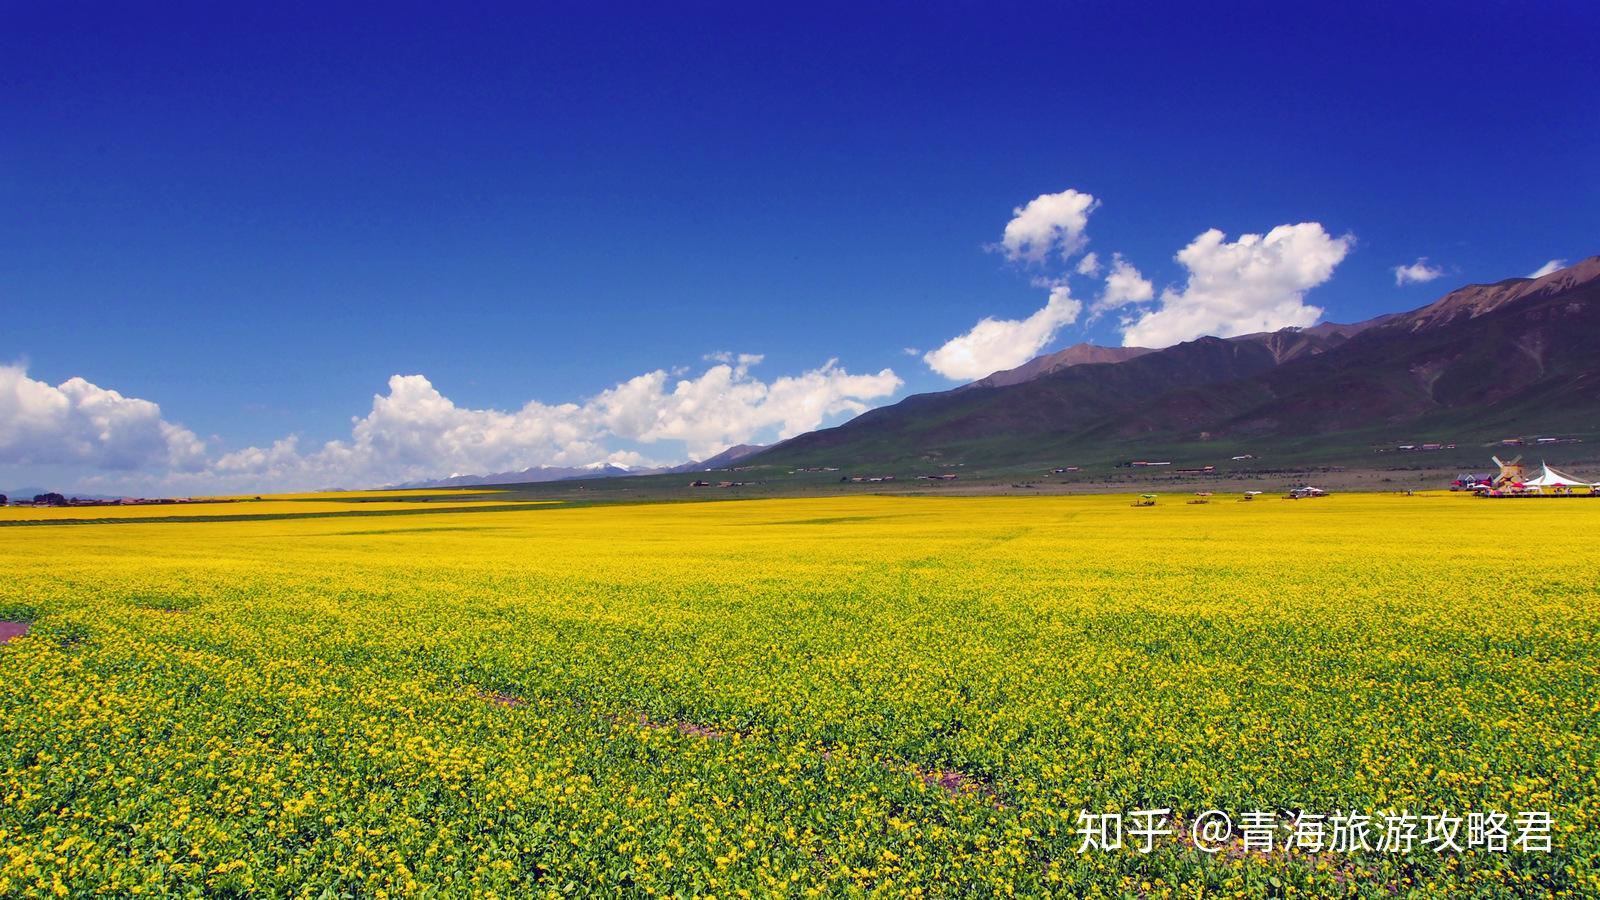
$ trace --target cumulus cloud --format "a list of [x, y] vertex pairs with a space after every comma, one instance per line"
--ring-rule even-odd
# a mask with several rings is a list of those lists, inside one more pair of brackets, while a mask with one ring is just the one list
[[542, 464], [570, 465], [590, 463], [609, 452], [598, 441], [578, 404], [545, 405], [534, 401], [515, 411], [459, 407], [421, 375], [397, 375], [389, 378], [387, 394], [375, 395], [367, 415], [353, 419], [350, 439], [329, 441], [317, 448], [304, 450], [294, 435], [265, 448], [250, 447], [223, 455], [212, 466], [213, 474], [229, 477], [229, 483], [257, 483], [273, 489], [385, 484], [457, 473], [502, 471]]
[[1071, 189], [1053, 194], [1042, 194], [1023, 206], [1013, 209], [1013, 217], [1006, 225], [998, 248], [1010, 260], [1037, 264], [1042, 263], [1055, 251], [1065, 260], [1080, 251], [1087, 241], [1084, 233], [1089, 215], [1098, 205], [1098, 201], [1090, 194]]
[[1567, 264], [1566, 260], [1560, 259], [1551, 259], [1528, 276], [1530, 278], [1539, 278], [1565, 268]]
[[693, 458], [711, 455], [733, 444], [747, 442], [766, 429], [775, 429], [779, 439], [815, 429], [827, 417], [843, 413], [860, 413], [869, 407], [864, 401], [890, 396], [903, 382], [888, 368], [872, 375], [851, 375], [831, 359], [819, 368], [794, 376], [782, 376], [769, 383], [750, 376], [749, 370], [762, 357], [744, 354], [712, 367], [698, 377], [673, 380], [663, 370], [640, 375], [601, 393], [586, 405], [585, 412], [596, 417], [604, 434], [646, 443], [667, 440], [682, 441]]
[[222, 476], [256, 475], [273, 471], [299, 467], [301, 463], [298, 436], [292, 435], [276, 442], [269, 448], [250, 447], [224, 454], [217, 458], [210, 467], [212, 472]]
[[22, 365], [0, 365], [0, 465], [77, 465], [110, 470], [125, 471], [155, 466], [187, 472], [204, 465], [205, 444], [190, 431], [163, 418], [158, 404], [121, 394], [76, 377], [55, 386], [30, 378]]
[[1292, 225], [1280, 225], [1264, 235], [1246, 234], [1229, 243], [1220, 229], [1207, 230], [1175, 256], [1188, 271], [1187, 284], [1180, 290], [1169, 287], [1161, 293], [1159, 306], [1141, 315], [1123, 330], [1124, 345], [1160, 348], [1205, 335], [1226, 337], [1293, 326], [1304, 327], [1315, 324], [1323, 310], [1303, 303], [1305, 292], [1326, 282], [1354, 244], [1353, 236], [1331, 237], [1319, 223], [1308, 222]]
[[0, 368], [0, 464], [74, 463], [86, 469], [130, 473], [110, 479], [91, 476], [83, 484], [165, 484], [184, 491], [267, 490], [391, 484], [455, 474], [519, 470], [534, 466], [637, 465], [650, 462], [638, 450], [615, 447], [616, 440], [646, 445], [679, 441], [690, 457], [703, 458], [732, 445], [775, 435], [780, 439], [814, 429], [831, 416], [860, 412], [898, 390], [903, 381], [890, 369], [855, 376], [831, 360], [812, 370], [763, 382], [749, 371], [761, 362], [760, 355], [718, 353], [704, 373], [686, 378], [659, 369], [620, 383], [583, 402], [548, 405], [533, 400], [515, 411], [459, 407], [422, 375], [395, 375], [364, 416], [353, 418], [349, 437], [309, 447], [293, 434], [266, 447], [251, 446], [212, 456], [192, 433], [162, 420], [156, 404], [127, 398], [76, 379], [55, 388], [27, 378], [18, 367]]
[[969, 330], [924, 355], [923, 360], [936, 372], [953, 380], [968, 381], [984, 377], [996, 371], [1015, 367], [1029, 360], [1054, 339], [1060, 328], [1076, 321], [1082, 308], [1081, 302], [1071, 297], [1067, 285], [1061, 284], [1051, 288], [1047, 305], [1023, 320], [999, 320], [987, 317], [981, 320]]
[[[1068, 189], [1057, 193], [1040, 195], [1021, 207], [1015, 208], [998, 244], [991, 246], [1012, 261], [1037, 265], [1058, 262], [1030, 280], [1033, 285], [1049, 291], [1045, 306], [1022, 320], [983, 317], [971, 328], [921, 357], [934, 372], [956, 381], [969, 381], [1028, 361], [1053, 340], [1062, 327], [1076, 322], [1084, 305], [1070, 294], [1066, 265], [1087, 244], [1086, 228], [1089, 214], [1100, 204], [1091, 194]], [[1072, 268], [1080, 275], [1096, 275], [1102, 267], [1097, 253], [1086, 253]]]
[[1142, 276], [1139, 270], [1122, 258], [1121, 254], [1115, 254], [1109, 271], [1105, 280], [1105, 288], [1095, 304], [1096, 313], [1123, 306], [1150, 301], [1154, 296], [1154, 285]]
[[1426, 257], [1419, 257], [1414, 263], [1407, 265], [1400, 265], [1393, 268], [1396, 286], [1403, 286], [1410, 283], [1423, 283], [1431, 281], [1443, 276], [1445, 272], [1441, 267], [1429, 265]]

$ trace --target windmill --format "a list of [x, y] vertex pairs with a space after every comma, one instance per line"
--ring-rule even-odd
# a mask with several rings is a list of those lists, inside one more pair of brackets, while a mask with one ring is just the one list
[[1520, 483], [1527, 480], [1521, 462], [1522, 458], [1520, 454], [1509, 461], [1503, 461], [1497, 456], [1492, 456], [1492, 461], [1500, 467], [1500, 473], [1494, 480], [1493, 484], [1496, 489], [1508, 487], [1515, 483]]

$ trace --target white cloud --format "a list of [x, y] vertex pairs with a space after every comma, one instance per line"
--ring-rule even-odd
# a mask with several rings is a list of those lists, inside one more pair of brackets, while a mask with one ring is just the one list
[[1047, 305], [1023, 320], [999, 320], [987, 317], [979, 321], [972, 329], [924, 355], [923, 359], [934, 371], [952, 380], [967, 381], [981, 378], [999, 370], [1015, 367], [1031, 359], [1055, 337], [1060, 328], [1077, 320], [1083, 304], [1071, 297], [1067, 285], [1061, 284], [1051, 289]]
[[1396, 286], [1403, 286], [1410, 283], [1423, 283], [1431, 281], [1443, 276], [1445, 272], [1441, 267], [1429, 265], [1426, 257], [1419, 257], [1416, 262], [1409, 265], [1400, 265], [1393, 268]]
[[1528, 276], [1530, 278], [1539, 278], [1557, 271], [1567, 266], [1566, 260], [1560, 259], [1551, 259]]
[[1058, 193], [1040, 195], [1024, 206], [1014, 209], [1012, 218], [1005, 227], [999, 249], [1010, 260], [1042, 264], [1054, 250], [1065, 260], [1082, 249], [1087, 240], [1084, 233], [1089, 215], [1099, 204], [1091, 194], [1069, 189]]
[[155, 403], [129, 399], [74, 378], [57, 388], [27, 379], [19, 367], [0, 368], [0, 463], [26, 465], [73, 463], [83, 469], [121, 472], [116, 477], [88, 476], [79, 482], [117, 487], [135, 482], [183, 492], [253, 491], [382, 485], [464, 473], [511, 471], [533, 466], [636, 465], [651, 462], [635, 449], [616, 448], [612, 442], [681, 442], [688, 455], [697, 459], [774, 433], [780, 439], [817, 428], [830, 416], [860, 412], [899, 389], [903, 381], [887, 367], [875, 374], [852, 375], [831, 359], [819, 368], [765, 382], [749, 373], [762, 357], [750, 354], [714, 354], [718, 362], [696, 377], [679, 377], [661, 369], [624, 381], [584, 402], [548, 405], [533, 401], [514, 411], [459, 407], [421, 375], [394, 375], [364, 416], [353, 418], [350, 437], [308, 448], [293, 434], [266, 447], [248, 447], [207, 458], [204, 445], [190, 432], [162, 420]]
[[1225, 337], [1292, 326], [1305, 327], [1316, 323], [1323, 310], [1303, 303], [1305, 292], [1326, 282], [1354, 244], [1353, 236], [1331, 237], [1318, 222], [1291, 225], [1280, 225], [1265, 235], [1246, 234], [1230, 244], [1219, 229], [1207, 230], [1177, 254], [1176, 259], [1188, 269], [1188, 280], [1182, 291], [1168, 287], [1161, 295], [1159, 308], [1146, 312], [1123, 331], [1124, 345], [1160, 348], [1205, 335]]
[[183, 471], [193, 470], [204, 463], [205, 444], [187, 429], [163, 419], [158, 404], [120, 394], [75, 377], [54, 386], [28, 377], [22, 365], [0, 366], [0, 465], [77, 465], [120, 471], [156, 466]]
[[749, 375], [749, 368], [760, 361], [760, 356], [740, 355], [731, 362], [713, 366], [698, 377], [670, 382], [668, 374], [660, 370], [635, 377], [596, 396], [585, 408], [596, 417], [605, 434], [646, 443], [664, 440], [683, 441], [691, 457], [703, 458], [734, 444], [747, 442], [766, 429], [775, 429], [780, 439], [815, 429], [827, 417], [842, 413], [860, 413], [869, 407], [864, 401], [890, 396], [903, 382], [890, 368], [871, 375], [851, 375], [831, 359], [821, 367], [795, 376], [783, 376], [767, 384]]
[[376, 485], [465, 473], [504, 471], [542, 464], [579, 465], [599, 459], [609, 452], [596, 441], [579, 404], [548, 406], [533, 401], [513, 412], [458, 407], [421, 375], [397, 375], [389, 378], [387, 394], [375, 395], [367, 416], [354, 418], [350, 439], [329, 441], [318, 448], [303, 451], [296, 436], [287, 437], [268, 448], [248, 447], [216, 458], [210, 472], [223, 484], [265, 489]]
[[1114, 254], [1110, 270], [1105, 280], [1105, 288], [1095, 305], [1096, 313], [1131, 304], [1149, 302], [1154, 296], [1153, 284], [1142, 276], [1139, 270], [1122, 258], [1120, 254]]
[[253, 475], [290, 468], [298, 467], [301, 463], [298, 445], [298, 436], [292, 435], [274, 443], [270, 448], [250, 447], [221, 455], [211, 465], [211, 471], [221, 476], [244, 475]]
[[[1084, 305], [1070, 294], [1066, 264], [1087, 245], [1086, 227], [1089, 216], [1100, 204], [1091, 194], [1069, 189], [1053, 194], [1042, 194], [1013, 211], [1013, 218], [1007, 223], [1000, 243], [991, 248], [1004, 253], [1009, 260], [1044, 266], [1058, 256], [1061, 264], [1047, 267], [1029, 280], [1033, 285], [1048, 291], [1047, 305], [1022, 320], [983, 318], [968, 330], [921, 356], [933, 371], [955, 381], [970, 381], [1029, 361], [1054, 339], [1062, 327], [1076, 322]], [[1102, 270], [1099, 255], [1089, 251], [1071, 269], [1080, 275], [1095, 276]]]

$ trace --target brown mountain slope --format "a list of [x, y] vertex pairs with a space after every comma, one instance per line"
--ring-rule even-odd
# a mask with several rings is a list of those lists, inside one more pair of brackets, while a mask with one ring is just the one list
[[826, 456], [840, 462], [939, 456], [982, 445], [992, 457], [1014, 456], [1021, 462], [1066, 447], [1160, 438], [1171, 443], [1228, 437], [1266, 442], [1395, 428], [1444, 428], [1465, 436], [1501, 431], [1600, 428], [1600, 257], [1544, 277], [1464, 287], [1419, 310], [1364, 322], [1222, 340], [1204, 338], [1115, 363], [1080, 363], [1016, 385], [978, 386], [916, 397], [869, 412], [844, 425], [795, 438], [751, 460], [763, 462]]
[[[1004, 387], [1031, 381], [1073, 366], [1081, 365], [1124, 362], [1154, 352], [1151, 348], [1105, 346], [1086, 343], [1078, 343], [1059, 351], [1039, 356], [1018, 367], [1000, 371], [954, 390], [964, 390], [976, 387]], [[1251, 342], [1260, 344], [1269, 350], [1277, 363], [1320, 353], [1339, 345], [1352, 336], [1391, 319], [1391, 314], [1362, 322], [1349, 324], [1323, 323], [1306, 329], [1288, 328], [1273, 332], [1254, 333], [1226, 339], [1235, 342]]]
[[1389, 326], [1416, 332], [1437, 328], [1486, 315], [1512, 304], [1552, 297], [1595, 282], [1600, 276], [1600, 256], [1595, 256], [1537, 279], [1513, 278], [1492, 284], [1470, 285], [1451, 292], [1439, 300], [1420, 309], [1394, 317]]
[[1110, 347], [1084, 343], [1079, 343], [1058, 351], [1037, 357], [1016, 368], [998, 371], [978, 381], [957, 390], [973, 387], [1002, 387], [1023, 383], [1076, 365], [1123, 362], [1153, 352], [1150, 348], [1128, 347]]

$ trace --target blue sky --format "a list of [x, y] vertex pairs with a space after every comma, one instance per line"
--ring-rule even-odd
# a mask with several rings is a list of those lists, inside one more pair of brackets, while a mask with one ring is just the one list
[[[1297, 276], [1238, 287], [1273, 325], [1310, 315], [1346, 321], [1422, 304], [1461, 282], [1495, 280], [1600, 252], [1600, 130], [1591, 44], [1600, 8], [1577, 3], [1348, 4], [1310, 16], [1273, 4], [1231, 4], [1225, 11], [1107, 4], [769, 5], [753, 4], [504, 6], [448, 15], [434, 7], [222, 9], [213, 4], [125, 10], [106, 5], [39, 4], [9, 10], [0, 46], [0, 366], [0, 489], [28, 483], [100, 491], [355, 485], [482, 466], [679, 460], [734, 440], [767, 440], [918, 391], [947, 388], [994, 359], [997, 345], [1122, 343], [1144, 315], [1175, 308], [1134, 334], [1166, 341], [1227, 328], [1233, 269], [1266, 247], [1233, 247], [1239, 236], [1315, 222], [1276, 245]], [[1003, 244], [1014, 209], [1069, 190], [1092, 199], [1081, 230], [1046, 217], [1045, 247]], [[987, 318], [1020, 323], [960, 365], [925, 359]], [[1096, 309], [1115, 253], [1138, 272], [1150, 298]], [[1184, 263], [1174, 257], [1212, 228], [1222, 236]], [[1418, 262], [1431, 280], [1398, 284], [1395, 267]], [[1189, 281], [1204, 266], [1222, 267], [1210, 287]], [[376, 416], [374, 394], [395, 401]]]

